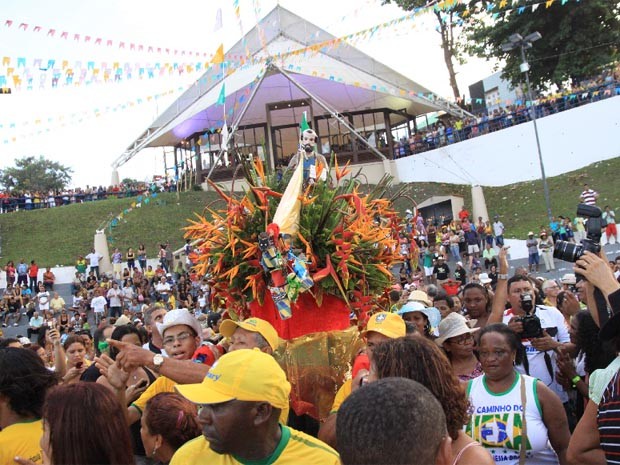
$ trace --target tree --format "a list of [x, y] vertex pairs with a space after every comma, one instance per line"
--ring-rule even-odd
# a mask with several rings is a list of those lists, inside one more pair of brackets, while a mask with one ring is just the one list
[[478, 11], [471, 4], [473, 16], [472, 23], [468, 29], [468, 52], [483, 57], [494, 57], [505, 60], [506, 65], [502, 76], [510, 80], [515, 85], [522, 82], [523, 76], [519, 69], [521, 58], [519, 50], [514, 50], [506, 53], [501, 50], [501, 44], [506, 42], [511, 34], [518, 33], [524, 36], [536, 31], [541, 33], [542, 39], [534, 43], [532, 48], [527, 51], [528, 61], [531, 65], [530, 78], [534, 87], [544, 89], [553, 83], [559, 86], [568, 80], [577, 81], [597, 75], [601, 69], [619, 59], [620, 31], [619, 7], [617, 0], [590, 0], [565, 4], [557, 0], [550, 4], [541, 4], [540, 0], [520, 2], [514, 7], [508, 2], [509, 10], [498, 8], [499, 3], [495, 2], [495, 9], [486, 9], [490, 2], [477, 2]]
[[63, 190], [71, 180], [72, 169], [64, 166], [59, 163], [48, 160], [41, 156], [37, 159], [31, 156], [15, 160], [15, 166], [0, 170], [0, 183], [6, 190], [41, 192], [48, 193], [50, 190], [57, 191]]
[[[461, 97], [456, 79], [456, 73], [454, 67], [454, 59], [461, 63], [461, 53], [462, 47], [458, 41], [459, 33], [463, 24], [460, 14], [466, 10], [465, 5], [456, 2], [446, 9], [434, 8], [433, 13], [436, 17], [438, 24], [437, 30], [441, 36], [441, 41], [444, 59], [449, 75], [450, 84], [456, 101], [459, 102]], [[406, 11], [411, 11], [424, 7], [428, 4], [428, 0], [383, 0], [383, 4], [394, 3]]]

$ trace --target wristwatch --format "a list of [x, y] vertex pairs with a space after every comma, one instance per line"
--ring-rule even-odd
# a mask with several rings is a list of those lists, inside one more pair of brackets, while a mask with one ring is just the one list
[[577, 375], [578, 376], [573, 377], [571, 381], [572, 383], [572, 387], [575, 388], [576, 388], [577, 383], [582, 380], [581, 376]]
[[498, 279], [507, 280], [508, 278], [508, 274], [499, 274], [497, 275]]
[[153, 360], [154, 370], [159, 373], [159, 371], [165, 359], [163, 355], [159, 354], [155, 354], [153, 358]]

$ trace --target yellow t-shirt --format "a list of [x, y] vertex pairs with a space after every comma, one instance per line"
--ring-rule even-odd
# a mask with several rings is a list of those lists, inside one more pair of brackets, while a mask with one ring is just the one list
[[[340, 461], [338, 453], [327, 445], [315, 438], [286, 426], [281, 425], [282, 432], [281, 439], [273, 454], [269, 458], [259, 461], [263, 465], [282, 465], [289, 464], [293, 465], [304, 464], [339, 465]], [[188, 464], [197, 465], [203, 464], [208, 465], [245, 465], [243, 461], [229, 454], [219, 454], [210, 449], [208, 441], [202, 436], [190, 441], [177, 450], [169, 465], [184, 465]]]
[[329, 414], [338, 412], [341, 405], [352, 392], [352, 379], [346, 381], [337, 392], [331, 409]]
[[15, 465], [13, 458], [17, 456], [28, 459], [37, 464], [43, 464], [42, 453], [39, 442], [43, 433], [42, 420], [36, 420], [28, 422], [18, 423], [9, 426], [0, 431], [0, 465]]

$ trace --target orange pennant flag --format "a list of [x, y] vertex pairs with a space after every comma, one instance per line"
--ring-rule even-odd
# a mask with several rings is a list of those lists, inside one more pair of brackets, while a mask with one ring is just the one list
[[220, 44], [220, 45], [217, 50], [211, 61], [212, 64], [220, 64], [224, 62], [224, 55], [223, 44]]

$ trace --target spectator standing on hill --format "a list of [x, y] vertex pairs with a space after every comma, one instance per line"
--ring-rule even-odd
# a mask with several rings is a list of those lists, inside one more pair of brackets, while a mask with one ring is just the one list
[[528, 237], [525, 244], [527, 248], [528, 252], [528, 257], [529, 271], [534, 273], [534, 271], [538, 272], [540, 259], [538, 249], [538, 240], [534, 238], [534, 232], [528, 232]]
[[504, 234], [505, 228], [503, 224], [499, 219], [499, 215], [495, 215], [494, 219], [493, 228], [493, 234], [494, 232], [496, 246], [500, 247], [504, 247]]
[[465, 205], [463, 205], [460, 212], [459, 211], [458, 216], [461, 222], [462, 222], [466, 219], [469, 220], [470, 216], [470, 212], [466, 209]]
[[118, 282], [114, 281], [111, 288], [107, 292], [106, 296], [109, 302], [109, 318], [120, 317], [122, 313], [122, 304], [123, 292], [119, 287]]
[[96, 252], [95, 248], [92, 248], [90, 253], [85, 257], [89, 261], [90, 267], [90, 271], [95, 273], [94, 274], [96, 275], [98, 281], [100, 278], [99, 267], [99, 263], [103, 256], [97, 252]]
[[139, 265], [141, 269], [142, 273], [143, 271], [143, 274], [147, 267], [147, 256], [144, 244], [140, 244], [138, 250], [137, 256]]
[[102, 295], [102, 291], [98, 289], [94, 291], [94, 296], [91, 301], [90, 305], [93, 310], [96, 325], [99, 325], [104, 315], [107, 306], [107, 302], [106, 298]]
[[135, 268], [135, 260], [136, 256], [134, 251], [132, 247], [129, 247], [127, 252], [126, 255], [127, 262], [127, 266], [132, 273], [134, 273], [133, 272]]
[[587, 205], [595, 205], [597, 200], [599, 196], [599, 193], [590, 188], [588, 184], [584, 184], [584, 189], [580, 196], [580, 198], [581, 202]]
[[160, 249], [158, 253], [158, 256], [160, 264], [163, 270], [167, 273], [169, 264], [167, 260], [167, 256], [166, 249], [167, 245], [165, 244], [160, 244]]
[[111, 259], [113, 267], [113, 271], [115, 279], [119, 279], [121, 278], [122, 268], [122, 254], [119, 250], [118, 248], [115, 248], [113, 253], [111, 257]]
[[33, 293], [37, 291], [37, 281], [39, 269], [37, 264], [36, 264], [35, 260], [32, 260], [29, 267], [28, 268], [29, 286], [31, 290]]
[[54, 287], [55, 279], [56, 279], [54, 274], [51, 270], [48, 266], [43, 274], [43, 283], [47, 291], [53, 291]]
[[84, 257], [80, 255], [76, 261], [76, 265], [75, 266], [77, 273], [79, 273], [81, 277], [82, 278], [86, 277], [87, 263], [86, 259], [84, 259]]
[[[615, 212], [607, 205], [604, 212], [603, 211], [602, 217], [605, 227], [605, 231], [607, 239], [607, 244], [613, 244], [617, 242], [617, 232], [615, 216]], [[613, 237], [613, 243], [611, 238]]]

